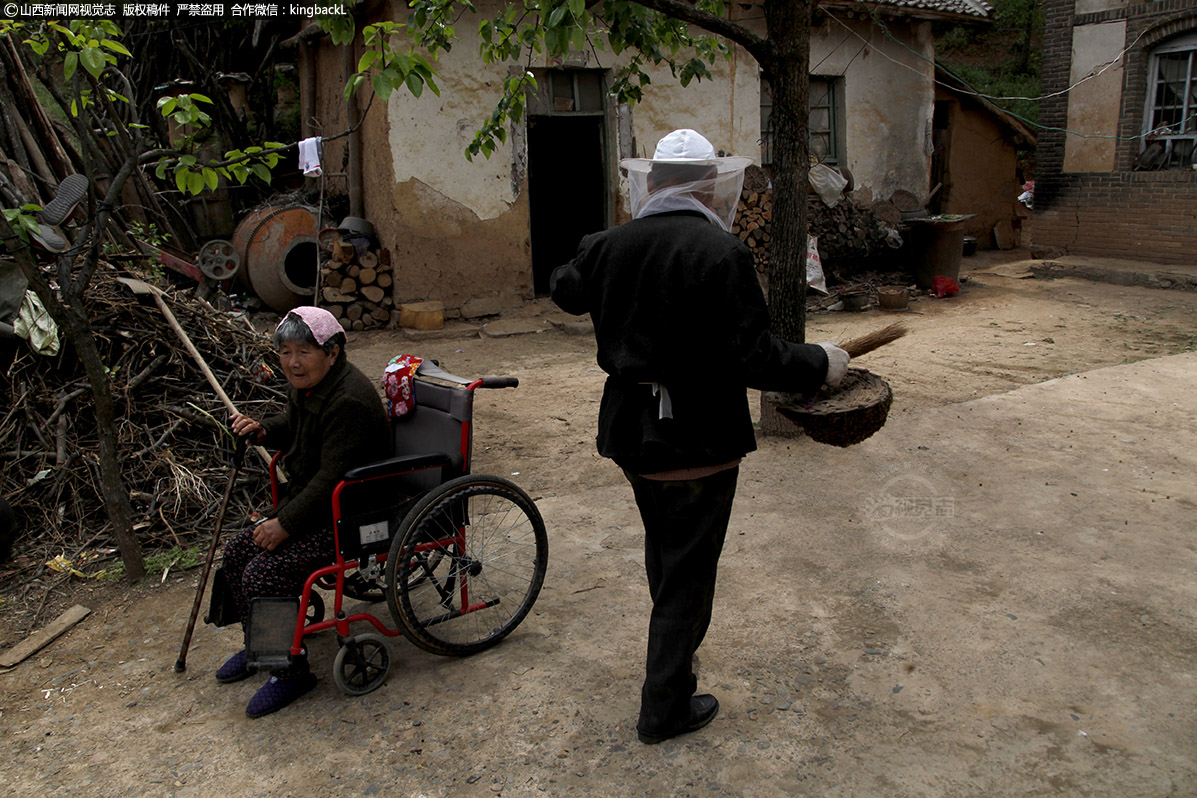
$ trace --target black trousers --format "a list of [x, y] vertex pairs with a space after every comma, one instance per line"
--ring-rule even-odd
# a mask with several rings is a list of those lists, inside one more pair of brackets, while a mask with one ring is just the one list
[[645, 529], [645, 563], [653, 606], [649, 627], [646, 663], [638, 730], [650, 733], [668, 731], [688, 721], [690, 700], [698, 684], [692, 669], [693, 658], [710, 625], [718, 565], [726, 534], [738, 477], [737, 467], [698, 480], [670, 481], [651, 480], [627, 472]]

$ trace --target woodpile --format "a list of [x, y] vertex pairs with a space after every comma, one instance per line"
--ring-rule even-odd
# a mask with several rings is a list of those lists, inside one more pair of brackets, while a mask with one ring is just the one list
[[355, 245], [338, 235], [332, 241], [328, 258], [322, 267], [320, 297], [322, 306], [338, 319], [346, 330], [358, 331], [387, 326], [391, 320], [394, 305], [393, 294], [394, 279], [392, 274], [389, 250], [370, 248], [359, 255]]
[[[818, 247], [826, 275], [837, 273], [841, 275], [855, 274], [877, 265], [878, 259], [891, 252], [896, 243], [900, 245], [894, 227], [878, 216], [871, 206], [858, 206], [850, 194], [833, 207], [829, 207], [813, 192], [808, 197], [808, 218], [810, 235], [818, 237]], [[733, 233], [748, 245], [753, 254], [755, 266], [760, 273], [766, 273], [772, 216], [772, 192], [762, 170], [754, 166], [747, 169]]]
[[[143, 304], [106, 269], [95, 277], [84, 302], [97, 345], [112, 377], [117, 404], [119, 460], [132, 503], [134, 532], [146, 550], [201, 545], [210, 537], [221, 492], [228, 475], [231, 438], [224, 426], [228, 413], [156, 305]], [[60, 553], [85, 575], [92, 576], [110, 565], [115, 553], [99, 482], [98, 432], [91, 389], [75, 351], [64, 339], [58, 356], [38, 356], [21, 342], [0, 349], [0, 495], [13, 507], [19, 523], [17, 572], [0, 566], [0, 589], [27, 570], [38, 574], [46, 561]], [[267, 365], [277, 361], [269, 336], [254, 329], [244, 317], [233, 317], [186, 293], [167, 293], [168, 307], [240, 411], [257, 419], [280, 411], [285, 401], [285, 380]], [[270, 506], [264, 461], [253, 452], [247, 454], [229, 505], [225, 529], [239, 529], [251, 512]]]

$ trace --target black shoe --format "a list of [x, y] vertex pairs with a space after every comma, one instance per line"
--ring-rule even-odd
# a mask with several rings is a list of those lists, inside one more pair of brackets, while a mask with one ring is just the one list
[[42, 210], [39, 215], [39, 220], [46, 225], [57, 226], [68, 220], [78, 205], [87, 194], [88, 180], [84, 175], [73, 174], [66, 177], [59, 185], [55, 196]]
[[717, 700], [713, 695], [707, 694], [691, 696], [690, 703], [690, 717], [686, 722], [668, 732], [652, 733], [638, 729], [638, 738], [642, 743], [651, 745], [660, 743], [672, 738], [701, 729], [712, 721], [718, 713], [719, 705]]

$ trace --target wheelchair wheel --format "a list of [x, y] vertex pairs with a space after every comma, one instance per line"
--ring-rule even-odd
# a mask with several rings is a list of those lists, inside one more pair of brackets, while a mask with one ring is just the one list
[[385, 680], [391, 665], [391, 656], [389, 647], [382, 636], [370, 632], [347, 639], [339, 649], [334, 661], [333, 670], [334, 679], [339, 688], [348, 695], [363, 695], [377, 689]]
[[463, 656], [488, 648], [506, 637], [527, 616], [542, 586], [547, 566], [547, 536], [541, 515], [529, 495], [507, 479], [485, 475], [466, 475], [441, 485], [424, 497], [402, 521], [387, 561], [388, 603], [397, 625], [414, 644], [435, 654]]

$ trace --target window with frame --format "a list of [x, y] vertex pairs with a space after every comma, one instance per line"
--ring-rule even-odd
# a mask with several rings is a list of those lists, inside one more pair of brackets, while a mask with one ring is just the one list
[[[845, 159], [841, 134], [842, 124], [842, 78], [833, 76], [819, 76], [812, 75], [809, 79], [808, 108], [809, 152], [812, 159], [830, 165], [841, 165]], [[774, 132], [771, 119], [773, 106], [771, 88], [766, 80], [761, 79], [761, 157], [763, 166], [773, 163], [773, 140]]]
[[1152, 51], [1148, 75], [1149, 82], [1144, 124], [1144, 132], [1138, 166], [1142, 169], [1188, 168], [1197, 162], [1197, 58], [1197, 31], [1176, 38], [1158, 46]]

